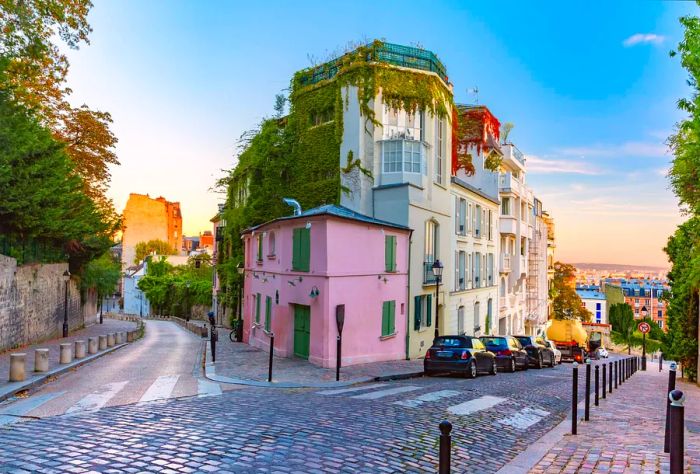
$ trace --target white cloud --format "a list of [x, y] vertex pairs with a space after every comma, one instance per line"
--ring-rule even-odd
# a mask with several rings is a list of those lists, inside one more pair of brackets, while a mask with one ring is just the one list
[[630, 47], [639, 44], [660, 44], [665, 40], [665, 36], [649, 33], [644, 34], [638, 33], [626, 38], [623, 42], [624, 47]]
[[534, 155], [526, 155], [527, 168], [528, 172], [544, 174], [550, 174], [561, 173], [572, 174], [595, 175], [602, 174], [602, 171], [589, 163], [571, 160], [556, 160], [544, 159]]
[[658, 142], [627, 142], [620, 144], [597, 144], [588, 146], [560, 148], [556, 150], [560, 154], [583, 157], [609, 157], [622, 156], [645, 157], [664, 157], [668, 152], [668, 147]]

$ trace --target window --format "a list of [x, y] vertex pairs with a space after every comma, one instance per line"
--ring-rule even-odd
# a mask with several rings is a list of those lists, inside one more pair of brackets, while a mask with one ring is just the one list
[[261, 294], [257, 293], [255, 297], [255, 322], [258, 323], [260, 322], [260, 310]]
[[420, 141], [412, 140], [388, 140], [383, 142], [382, 148], [383, 160], [383, 169], [384, 173], [399, 172], [419, 173], [423, 172], [423, 145]]
[[303, 227], [301, 228], [294, 228], [293, 233], [292, 269], [298, 271], [309, 272], [310, 250], [310, 229]]
[[660, 321], [657, 321], [659, 328], [663, 328], [663, 320], [658, 320]]
[[472, 209], [472, 205], [470, 202], [467, 207], [467, 212], [465, 221], [466, 223], [466, 232], [468, 233], [472, 231], [472, 227], [471, 222], [473, 210]]
[[265, 315], [265, 331], [270, 332], [271, 330], [271, 318], [272, 304], [272, 300], [270, 296], [266, 296]]
[[398, 117], [399, 111], [396, 109], [392, 109], [388, 108], [384, 111], [386, 111], [386, 118], [388, 125], [397, 126], [398, 124]]
[[383, 152], [383, 168], [384, 172], [402, 172], [402, 159], [401, 142], [397, 141], [388, 141], [384, 143], [382, 148]]
[[276, 249], [275, 234], [274, 232], [270, 232], [268, 238], [268, 257], [274, 257], [276, 254]]
[[473, 254], [469, 252], [468, 257], [467, 275], [468, 281], [468, 288], [470, 289], [475, 287], [474, 282], [474, 265]]
[[395, 300], [383, 302], [382, 311], [382, 325], [381, 336], [389, 336], [395, 334]]
[[480, 304], [478, 301], [474, 303], [474, 335], [476, 335], [478, 331], [479, 332], [481, 328], [480, 315]]
[[435, 171], [435, 181], [442, 184], [443, 180], [443, 165], [445, 153], [445, 125], [444, 120], [438, 119], [437, 125], [437, 144], [436, 148]]
[[658, 318], [663, 318], [663, 312], [662, 310], [658, 310], [657, 315]]
[[459, 255], [458, 267], [459, 271], [459, 284], [458, 289], [463, 291], [466, 287], [466, 252], [460, 250]]
[[480, 204], [475, 206], [474, 225], [474, 235], [479, 238], [481, 237], [482, 217], [482, 212]]
[[263, 259], [263, 235], [261, 234], [256, 235], [257, 241], [257, 263], [261, 263]]
[[432, 294], [427, 294], [414, 297], [414, 329], [417, 330], [432, 326]]
[[385, 238], [385, 272], [396, 272], [396, 236], [386, 235]]
[[510, 215], [510, 198], [506, 197], [502, 199], [501, 204], [501, 215], [508, 216]]
[[525, 237], [521, 237], [520, 254], [521, 256], [525, 256], [526, 254], [526, 250], [527, 240]]
[[599, 325], [602, 321], [602, 315], [600, 310], [597, 310], [596, 313], [596, 323], [599, 323]]
[[481, 272], [481, 253], [477, 251], [474, 255], [474, 276], [475, 274], [474, 287], [479, 289], [482, 285]]
[[433, 220], [427, 220], [425, 228], [425, 242], [424, 265], [424, 283], [431, 283], [435, 281], [435, 277], [432, 271], [432, 265], [439, 257], [439, 224]]
[[493, 279], [494, 271], [494, 255], [493, 253], [489, 253], [487, 257], [487, 286], [493, 286], [494, 284], [494, 277]]
[[493, 312], [493, 302], [491, 298], [489, 298], [487, 302], [487, 311], [484, 331], [487, 335], [491, 332], [491, 328]]
[[312, 113], [311, 120], [312, 126], [316, 126], [324, 124], [333, 121], [334, 117], [333, 118], [334, 113], [333, 109], [327, 109], [322, 111]]
[[596, 303], [596, 310], [599, 311], [601, 310], [601, 303]]
[[467, 229], [467, 204], [465, 199], [457, 197], [455, 197], [455, 230], [456, 234], [461, 235], [466, 235]]
[[488, 233], [488, 240], [491, 241], [493, 240], [493, 212], [492, 210], [488, 210], [488, 229], [487, 227]]
[[458, 309], [457, 316], [457, 334], [459, 335], [463, 335], [465, 334], [464, 323], [465, 311], [464, 306], [460, 306]]

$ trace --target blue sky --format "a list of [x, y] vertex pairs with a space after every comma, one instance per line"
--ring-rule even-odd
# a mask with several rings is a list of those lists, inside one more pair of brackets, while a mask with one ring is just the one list
[[450, 2], [319, 2], [139, 1], [97, 2], [89, 18], [94, 29], [90, 45], [70, 52], [72, 101], [112, 112], [121, 166], [114, 169], [111, 195], [121, 210], [130, 192], [150, 193], [182, 202], [185, 231], [190, 234], [206, 229], [221, 197], [207, 191], [223, 169], [232, 167], [236, 138], [271, 113], [275, 95], [287, 87], [293, 72], [332, 55], [351, 41], [379, 38], [395, 43], [420, 45], [435, 52], [445, 64], [458, 102], [474, 102], [476, 96], [467, 90], [478, 86], [478, 102], [487, 105], [501, 121], [515, 123], [511, 138], [528, 157], [528, 182], [557, 222], [558, 257], [565, 261], [664, 265], [663, 244], [682, 218], [664, 177], [670, 158], [663, 143], [681, 116], [675, 106], [677, 98], [688, 95], [685, 72], [667, 55], [683, 35], [677, 17], [698, 11], [696, 4], [687, 2]]

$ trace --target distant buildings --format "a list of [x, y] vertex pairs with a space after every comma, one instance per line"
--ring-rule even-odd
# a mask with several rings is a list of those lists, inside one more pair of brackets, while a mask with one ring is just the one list
[[661, 280], [619, 279], [606, 279], [605, 282], [619, 285], [623, 290], [625, 302], [633, 309], [635, 319], [641, 319], [647, 317], [651, 318], [661, 328], [665, 331], [667, 329], [666, 324], [666, 303], [662, 298], [666, 292], [670, 291], [670, 288], [666, 282]]
[[598, 324], [609, 324], [607, 313], [608, 308], [605, 293], [594, 289], [580, 289], [580, 288], [575, 291], [581, 299], [584, 307], [591, 312], [592, 316], [591, 322]]

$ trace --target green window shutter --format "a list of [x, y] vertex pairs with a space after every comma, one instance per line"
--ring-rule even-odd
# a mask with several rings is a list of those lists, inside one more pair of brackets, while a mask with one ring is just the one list
[[266, 296], [265, 320], [265, 330], [269, 332], [271, 329], [271, 318], [272, 300], [270, 296]]
[[389, 272], [393, 271], [392, 258], [391, 254], [392, 250], [391, 240], [392, 236], [385, 236], [385, 272]]
[[259, 234], [257, 237], [258, 242], [257, 259], [258, 261], [262, 261], [263, 257], [263, 240], [262, 235]]
[[387, 331], [388, 329], [388, 334], [394, 334], [395, 332], [395, 301], [393, 300], [389, 302], [389, 317], [388, 326]]
[[261, 294], [257, 292], [256, 297], [256, 308], [255, 319], [256, 323], [260, 323], [260, 310], [261, 298]]
[[310, 229], [300, 228], [300, 237], [299, 266], [298, 270], [301, 271], [308, 272], [310, 267]]
[[422, 296], [414, 296], [414, 328], [416, 331], [420, 329], [422, 316], [421, 312], [422, 308]]
[[385, 336], [388, 334], [387, 330], [388, 326], [389, 312], [389, 303], [390, 302], [386, 301], [382, 303], [382, 319], [381, 336]]
[[426, 294], [427, 301], [426, 305], [427, 307], [426, 314], [427, 312], [426, 319], [426, 324], [429, 328], [432, 324], [432, 295], [428, 294], [427, 296]]
[[396, 261], [396, 257], [397, 241], [396, 236], [392, 236], [392, 244], [391, 248], [392, 252], [392, 271], [396, 272], [397, 268]]
[[293, 231], [293, 239], [292, 246], [293, 244], [292, 261], [292, 269], [297, 270], [299, 266], [299, 251], [300, 247], [299, 243], [300, 239], [300, 229], [296, 227]]

